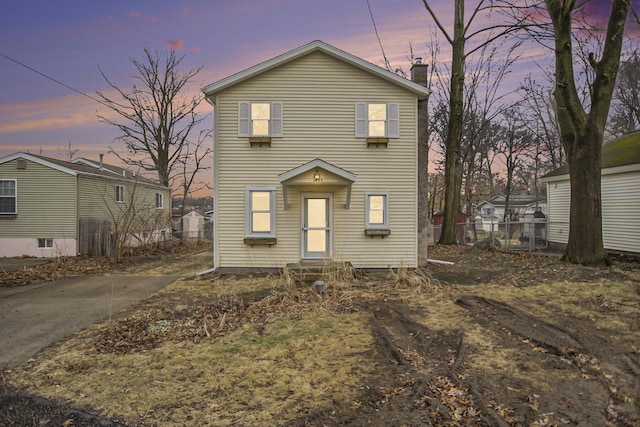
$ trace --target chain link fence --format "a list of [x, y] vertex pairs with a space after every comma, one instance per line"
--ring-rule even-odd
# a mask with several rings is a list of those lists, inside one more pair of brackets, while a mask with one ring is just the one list
[[[481, 220], [458, 223], [456, 227], [456, 238], [458, 244], [472, 244], [477, 247], [485, 249], [492, 246], [509, 251], [524, 251], [529, 252], [550, 250], [549, 238], [557, 242], [567, 241], [569, 223], [550, 222], [545, 219], [534, 218], [527, 221], [505, 221]], [[430, 225], [429, 244], [436, 244], [440, 237], [442, 225]]]

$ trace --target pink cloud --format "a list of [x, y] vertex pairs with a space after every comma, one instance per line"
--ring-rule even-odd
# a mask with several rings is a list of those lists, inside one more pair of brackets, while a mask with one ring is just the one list
[[143, 13], [135, 11], [131, 11], [130, 13], [129, 11], [129, 17], [136, 18], [143, 18], [149, 21], [150, 22], [157, 22], [161, 19], [157, 17], [152, 15], [144, 15]]
[[184, 43], [184, 40], [180, 39], [178, 40], [171, 40], [167, 41], [168, 46], [172, 49], [175, 50], [180, 50], [182, 47]]
[[198, 53], [202, 51], [204, 49], [200, 48], [202, 47], [196, 46], [191, 49], [191, 50], [196, 53]]
[[190, 7], [185, 7], [183, 10], [182, 15], [185, 17], [190, 15], [191, 9]]

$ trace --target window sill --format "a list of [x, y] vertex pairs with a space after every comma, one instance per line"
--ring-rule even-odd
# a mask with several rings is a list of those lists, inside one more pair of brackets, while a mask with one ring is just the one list
[[264, 145], [268, 147], [272, 146], [271, 145], [271, 137], [251, 137], [249, 138], [250, 146], [252, 147], [256, 146], [261, 147]]
[[383, 238], [391, 234], [391, 233], [390, 229], [365, 229], [365, 234], [366, 236], [370, 236], [372, 238], [377, 236]]
[[367, 138], [367, 147], [369, 148], [373, 147], [378, 148], [385, 148], [388, 146], [389, 138]]
[[276, 244], [277, 240], [275, 237], [247, 237], [245, 238], [244, 239], [244, 244], [254, 246], [254, 245], [271, 246]]

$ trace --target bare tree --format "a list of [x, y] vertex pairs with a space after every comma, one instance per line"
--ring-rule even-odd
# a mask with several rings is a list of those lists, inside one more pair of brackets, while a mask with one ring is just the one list
[[80, 150], [77, 146], [73, 146], [69, 140], [67, 147], [57, 147], [58, 155], [61, 159], [69, 162], [73, 161], [77, 154]]
[[210, 129], [200, 131], [196, 144], [187, 145], [178, 166], [180, 179], [180, 188], [182, 191], [182, 201], [180, 213], [181, 218], [185, 213], [185, 203], [186, 199], [196, 192], [206, 189], [211, 189], [210, 185], [206, 182], [196, 180], [198, 173], [210, 169], [210, 167], [204, 165], [206, 160], [213, 152], [212, 146], [207, 143], [212, 134]]
[[502, 161], [505, 168], [506, 178], [505, 199], [505, 219], [513, 219], [506, 217], [510, 212], [510, 198], [512, 193], [517, 172], [524, 167], [524, 160], [534, 144], [534, 139], [531, 134], [523, 125], [523, 120], [517, 105], [502, 112], [502, 130], [497, 149], [500, 154], [499, 157]]
[[179, 67], [185, 56], [177, 57], [174, 50], [153, 53], [146, 47], [142, 60], [130, 59], [138, 74], [134, 77], [139, 84], [134, 84], [130, 90], [121, 89], [101, 71], [102, 76], [111, 88], [115, 90], [117, 98], [102, 92], [96, 92], [102, 103], [115, 113], [116, 119], [99, 113], [98, 117], [104, 122], [118, 128], [122, 134], [116, 139], [124, 143], [126, 150], [110, 149], [116, 156], [127, 165], [139, 167], [143, 170], [156, 172], [160, 183], [166, 186], [172, 186], [176, 170], [189, 161], [188, 157], [191, 133], [206, 117], [198, 114], [196, 110], [202, 99], [201, 95], [185, 96], [189, 84], [203, 67], [181, 71]]
[[613, 136], [618, 136], [635, 131], [640, 129], [640, 53], [636, 47], [631, 49], [627, 54], [627, 58], [621, 62], [617, 77], [612, 108], [607, 129]]
[[113, 204], [105, 196], [103, 200], [109, 217], [111, 230], [113, 232], [112, 251], [111, 255], [114, 262], [122, 261], [126, 248], [130, 247], [141, 246], [160, 241], [162, 237], [156, 233], [170, 231], [170, 213], [164, 210], [157, 209], [150, 194], [143, 195], [144, 191], [140, 188], [136, 183], [126, 188], [125, 197], [122, 203]]
[[610, 264], [609, 257], [603, 247], [602, 229], [601, 182], [601, 150], [605, 127], [620, 59], [625, 25], [630, 6], [629, 0], [612, 0], [611, 10], [601, 52], [589, 54], [589, 62], [593, 70], [594, 76], [593, 82], [590, 86], [590, 101], [587, 109], [582, 103], [576, 85], [573, 44], [574, 14], [580, 11], [576, 1], [554, 0], [544, 0], [552, 22], [554, 31], [556, 80], [554, 94], [560, 126], [560, 137], [567, 154], [571, 183], [570, 229], [565, 259], [573, 263], [594, 264]]
[[[447, 133], [445, 140], [445, 177], [446, 181], [445, 196], [445, 204], [442, 231], [438, 244], [456, 244], [456, 219], [460, 204], [460, 191], [462, 180], [462, 163], [461, 146], [464, 115], [464, 101], [465, 69], [466, 59], [470, 54], [505, 35], [517, 30], [517, 26], [501, 26], [492, 25], [475, 30], [471, 27], [473, 22], [479, 15], [491, 12], [491, 2], [483, 0], [478, 0], [469, 20], [465, 22], [465, 2], [461, 0], [454, 0], [453, 34], [449, 33], [433, 10], [428, 0], [423, 0], [424, 6], [440, 31], [452, 48], [452, 55], [449, 97], [449, 111]], [[466, 52], [466, 45], [467, 41], [483, 34], [487, 34], [487, 38]]]
[[527, 127], [529, 131], [535, 135], [537, 142], [542, 148], [540, 154], [544, 154], [545, 159], [548, 166], [547, 171], [558, 168], [565, 163], [566, 158], [562, 144], [559, 135], [559, 126], [556, 113], [552, 90], [553, 84], [553, 80], [547, 80], [542, 84], [535, 80], [529, 75], [523, 81], [519, 89], [520, 95], [520, 103], [524, 107], [522, 112], [526, 115], [528, 120], [523, 121], [523, 125]]
[[[606, 30], [600, 30], [594, 25], [589, 24], [587, 9], [590, 1], [562, 0], [524, 0], [516, 2], [511, 0], [495, 0], [505, 4], [509, 4], [516, 20], [522, 23], [523, 16], [538, 26], [527, 27], [532, 31], [536, 28], [533, 39], [553, 50], [555, 59], [554, 99], [559, 128], [559, 136], [565, 151], [569, 168], [571, 193], [569, 239], [564, 259], [570, 262], [585, 264], [607, 264], [611, 261], [603, 247], [601, 193], [601, 149], [621, 55], [625, 26], [631, 7], [630, 0], [612, 0]], [[598, 42], [585, 43], [584, 39], [594, 39]], [[550, 19], [543, 23], [546, 16]]]

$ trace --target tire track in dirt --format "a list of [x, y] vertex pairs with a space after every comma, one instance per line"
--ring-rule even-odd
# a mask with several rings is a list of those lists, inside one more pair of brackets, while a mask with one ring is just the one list
[[[613, 354], [609, 341], [612, 337], [600, 339], [595, 335], [591, 335], [588, 346], [571, 332], [557, 325], [546, 322], [519, 309], [498, 301], [476, 296], [465, 295], [457, 300], [457, 304], [469, 310], [479, 324], [498, 333], [502, 332], [505, 337], [517, 338], [543, 349], [566, 363], [571, 363], [581, 374], [585, 382], [594, 378], [608, 394], [607, 402], [601, 403], [602, 408], [587, 408], [592, 412], [600, 412], [602, 416], [602, 424], [625, 426], [635, 426], [640, 425], [637, 396], [640, 396], [640, 361], [637, 354]], [[581, 420], [580, 410], [568, 406], [565, 411], [573, 421]], [[628, 378], [630, 374], [634, 381], [618, 382], [615, 373], [623, 370]], [[592, 405], [598, 406], [595, 400]]]

